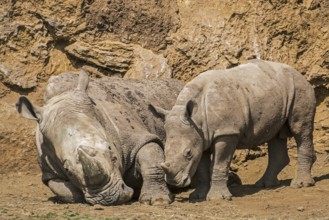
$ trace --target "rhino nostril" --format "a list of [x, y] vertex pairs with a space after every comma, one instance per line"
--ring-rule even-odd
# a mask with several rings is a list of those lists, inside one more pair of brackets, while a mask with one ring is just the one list
[[123, 182], [121, 185], [122, 190], [126, 189], [125, 188], [125, 186]]

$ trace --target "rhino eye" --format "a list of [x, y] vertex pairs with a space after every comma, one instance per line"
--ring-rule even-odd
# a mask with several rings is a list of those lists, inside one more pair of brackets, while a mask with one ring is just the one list
[[193, 156], [190, 148], [187, 148], [186, 150], [185, 148], [184, 155], [188, 160], [192, 159]]
[[111, 146], [108, 146], [108, 148], [111, 152], [112, 147], [111, 149]]

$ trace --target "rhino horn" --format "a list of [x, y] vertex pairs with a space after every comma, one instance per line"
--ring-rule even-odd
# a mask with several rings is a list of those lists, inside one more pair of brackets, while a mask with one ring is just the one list
[[170, 164], [167, 162], [162, 163], [160, 164], [165, 173], [169, 173]]
[[86, 91], [88, 87], [89, 81], [88, 73], [86, 71], [82, 70], [80, 70], [79, 76], [79, 80], [77, 88], [78, 90], [86, 92], [84, 91]]
[[92, 155], [85, 149], [83, 147], [79, 147], [78, 150], [78, 157], [82, 167], [84, 173], [85, 179], [87, 186], [100, 186], [101, 184], [105, 184], [107, 180], [107, 173], [102, 164]]

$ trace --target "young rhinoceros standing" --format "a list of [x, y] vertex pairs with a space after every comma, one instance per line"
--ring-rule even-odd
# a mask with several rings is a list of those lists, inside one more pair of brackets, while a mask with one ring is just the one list
[[168, 189], [164, 180], [164, 173], [160, 165], [164, 160], [162, 145], [165, 133], [162, 120], [155, 118], [148, 108], [149, 103], [155, 102], [165, 108], [172, 107], [182, 86], [180, 82], [170, 79], [142, 81], [107, 78], [89, 80], [87, 73], [80, 71], [79, 80], [77, 74], [65, 73], [51, 78], [48, 82], [45, 95], [45, 105], [41, 107], [36, 106], [25, 97], [21, 96], [17, 104], [18, 113], [27, 118], [36, 120], [38, 124], [36, 132], [39, 161], [42, 172], [42, 180], [62, 202], [81, 202], [85, 201], [91, 204], [113, 205], [123, 203], [139, 195], [139, 200], [150, 204], [161, 203], [167, 204], [173, 202], [173, 197]]
[[186, 186], [191, 182], [191, 178], [196, 172], [198, 179], [195, 191], [190, 195], [190, 199], [231, 199], [232, 196], [228, 189], [227, 184], [229, 166], [235, 149], [250, 148], [268, 142], [269, 164], [264, 174], [256, 184], [262, 186], [268, 187], [279, 184], [277, 175], [289, 162], [287, 147], [287, 137], [293, 136], [297, 142], [298, 154], [298, 162], [297, 175], [291, 184], [299, 187], [315, 185], [311, 173], [311, 168], [316, 159], [313, 144], [313, 126], [316, 102], [314, 92], [311, 86], [300, 73], [291, 67], [283, 64], [258, 60], [254, 60], [234, 68], [221, 71], [208, 71], [201, 74], [187, 84], [180, 93], [175, 104], [170, 112], [157, 107], [152, 108], [165, 118], [165, 128], [167, 135], [165, 147], [165, 162], [162, 166], [166, 174], [165, 178], [168, 183], [177, 186]]

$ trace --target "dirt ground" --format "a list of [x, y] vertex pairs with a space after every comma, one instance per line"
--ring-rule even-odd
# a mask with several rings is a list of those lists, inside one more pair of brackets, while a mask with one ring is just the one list
[[[316, 181], [316, 186], [308, 188], [296, 189], [289, 187], [290, 182], [295, 172], [297, 151], [293, 141], [289, 141], [289, 151], [291, 162], [280, 174], [279, 178], [282, 182], [281, 186], [271, 189], [263, 189], [252, 186], [263, 173], [267, 165], [267, 156], [259, 157], [260, 153], [245, 155], [242, 151], [235, 160], [234, 167], [238, 169], [238, 173], [244, 185], [230, 187], [232, 194], [235, 196], [232, 201], [207, 201], [196, 203], [189, 203], [188, 198], [189, 191], [177, 194], [175, 202], [167, 206], [155, 206], [141, 205], [137, 200], [125, 205], [112, 207], [92, 206], [85, 204], [55, 204], [52, 199], [53, 194], [41, 181], [41, 174], [37, 164], [37, 159], [34, 141], [34, 132], [35, 122], [23, 119], [16, 113], [14, 104], [18, 98], [18, 94], [11, 92], [5, 97], [1, 99], [0, 106], [6, 106], [0, 111], [1, 119], [5, 119], [5, 123], [0, 124], [1, 129], [0, 138], [0, 220], [5, 219], [329, 219], [329, 150], [328, 146], [329, 110], [329, 98], [324, 94], [318, 97], [319, 102], [315, 119], [314, 144], [319, 157], [313, 168], [313, 175]], [[41, 105], [42, 89], [29, 95]]]
[[17, 130], [20, 134], [19, 136], [9, 132], [0, 137], [1, 146], [0, 151], [0, 220], [5, 219], [329, 219], [329, 159], [327, 139], [329, 134], [328, 129], [328, 100], [324, 98], [317, 108], [315, 123], [314, 142], [318, 157], [312, 171], [316, 181], [315, 187], [296, 189], [289, 186], [295, 172], [297, 151], [293, 141], [289, 141], [289, 151], [291, 162], [278, 176], [282, 183], [278, 188], [266, 189], [257, 188], [253, 185], [263, 173], [267, 165], [267, 156], [258, 157], [259, 153], [246, 155], [241, 151], [234, 163], [234, 167], [238, 169], [238, 174], [242, 180], [243, 186], [231, 186], [230, 189], [234, 197], [232, 201], [207, 201], [196, 203], [189, 203], [188, 198], [189, 192], [183, 192], [177, 195], [175, 202], [167, 206], [155, 206], [141, 205], [138, 201], [134, 201], [129, 204], [114, 207], [92, 206], [85, 204], [56, 204], [52, 198], [53, 194], [41, 181], [41, 174], [37, 165], [37, 157], [34, 147], [21, 148], [21, 146], [34, 146], [34, 129], [35, 123], [18, 117], [14, 110], [14, 104], [18, 94], [11, 94], [2, 99], [1, 105], [8, 106], [7, 111], [0, 112], [1, 117], [7, 118], [8, 123], [3, 124], [3, 131]]
[[262, 175], [267, 163], [267, 157], [262, 157], [255, 160], [250, 160], [240, 167], [238, 173], [242, 180], [243, 185], [239, 185], [231, 186], [230, 189], [234, 196], [233, 201], [207, 201], [196, 203], [189, 203], [187, 199], [189, 192], [183, 192], [176, 195], [175, 202], [167, 206], [153, 206], [143, 205], [136, 201], [126, 205], [110, 207], [98, 206], [92, 206], [85, 204], [57, 204], [52, 202], [53, 195], [49, 189], [41, 183], [40, 174], [36, 172], [22, 172], [3, 174], [0, 175], [1, 188], [0, 189], [0, 219], [329, 219], [329, 170], [328, 155], [325, 153], [318, 154], [318, 159], [314, 166], [313, 172], [316, 182], [315, 187], [296, 189], [289, 186], [292, 177], [295, 171], [296, 161], [296, 149], [290, 149], [291, 161], [289, 165], [282, 171], [279, 177], [282, 183], [279, 187], [270, 189], [257, 188], [252, 184]]
[[[314, 0], [260, 1], [216, 0], [196, 1], [182, 0], [178, 1], [162, 0], [152, 1], [92, 0], [37, 0], [33, 1], [17, 0], [1, 0], [0, 11], [0, 84], [0, 220], [5, 219], [329, 219], [329, 62], [329, 1]], [[251, 160], [259, 155], [249, 155], [245, 161], [243, 152], [237, 160], [238, 175], [242, 178], [243, 185], [230, 187], [234, 197], [232, 201], [220, 201], [189, 203], [187, 199], [189, 192], [184, 192], [177, 195], [174, 203], [167, 206], [149, 206], [140, 204], [136, 201], [126, 205], [112, 207], [92, 206], [85, 204], [56, 204], [52, 202], [53, 193], [41, 181], [41, 175], [37, 163], [34, 134], [35, 122], [20, 118], [14, 107], [19, 95], [26, 95], [37, 104], [43, 105], [43, 91], [48, 77], [67, 71], [74, 71], [84, 68], [94, 76], [118, 76], [130, 78], [170, 76], [187, 82], [203, 71], [210, 69], [223, 69], [238, 65], [252, 58], [260, 58], [289, 64], [305, 75], [314, 87], [317, 95], [317, 111], [315, 121], [314, 144], [319, 157], [312, 170], [317, 184], [311, 188], [294, 189], [288, 186], [295, 172], [296, 152], [295, 144], [290, 144], [291, 163], [280, 174], [281, 186], [271, 189], [254, 188], [253, 183], [261, 177], [267, 165], [267, 156]]]

